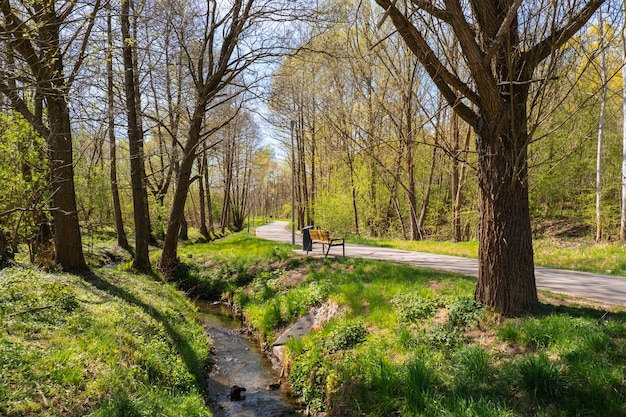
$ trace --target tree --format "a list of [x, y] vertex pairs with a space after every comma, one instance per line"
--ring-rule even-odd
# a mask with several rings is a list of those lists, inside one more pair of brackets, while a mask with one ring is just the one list
[[132, 268], [140, 272], [149, 273], [151, 269], [149, 254], [150, 230], [148, 205], [146, 187], [143, 142], [143, 133], [139, 125], [138, 106], [137, 99], [136, 62], [133, 55], [133, 40], [130, 33], [130, 18], [131, 0], [123, 0], [120, 17], [123, 42], [122, 48], [124, 67], [124, 86], [128, 123], [127, 127], [130, 155], [131, 176], [135, 227], [135, 254]]
[[124, 227], [119, 193], [117, 167], [117, 150], [115, 130], [114, 101], [114, 83], [113, 60], [113, 41], [112, 18], [112, 12], [109, 4], [107, 7], [107, 42], [107, 97], [107, 116], [108, 126], [107, 126], [110, 150], [110, 181], [116, 232], [118, 245], [123, 248], [128, 250], [130, 247]]
[[[528, 146], [532, 136], [529, 124], [529, 100], [549, 82], [551, 68], [558, 63], [560, 49], [593, 15], [604, 0], [532, 2], [522, 6], [522, 0], [471, 0], [465, 4], [457, 0], [445, 0], [440, 3], [411, 0], [402, 10], [393, 0], [375, 0], [384, 10], [384, 18], [389, 17], [399, 34], [423, 66], [449, 105], [475, 131], [478, 160], [479, 206], [479, 274], [475, 296], [477, 300], [503, 314], [512, 315], [537, 303], [528, 193]], [[444, 53], [437, 54], [432, 45], [445, 31], [453, 33], [464, 60], [464, 70], [455, 72]]]
[[[52, 197], [51, 211], [53, 215], [54, 231], [55, 261], [66, 270], [87, 269], [83, 254], [74, 183], [74, 166], [72, 152], [72, 135], [68, 97], [74, 80], [85, 58], [89, 39], [100, 4], [98, 0], [91, 6], [74, 1], [61, 2], [51, 1], [16, 1], [5, 0], [0, 3], [0, 9], [3, 18], [0, 25], [7, 54], [1, 67], [2, 75], [0, 90], [7, 98], [12, 108], [21, 114], [47, 142], [50, 165], [50, 193]], [[65, 65], [71, 65], [69, 73]], [[19, 91], [28, 91], [24, 95]]]
[[[274, 16], [278, 16], [278, 11], [272, 3], [258, 3], [253, 0], [235, 0], [226, 5], [213, 0], [206, 2], [186, 2], [181, 5], [173, 2], [171, 7], [181, 7], [180, 13], [181, 25], [178, 32], [179, 43], [183, 47], [189, 76], [193, 86], [194, 102], [189, 110], [190, 118], [186, 139], [184, 144], [171, 208], [159, 267], [166, 276], [173, 273], [178, 263], [177, 254], [177, 242], [186, 200], [188, 195], [192, 171], [200, 146], [205, 139], [229, 122], [219, 123], [215, 126], [206, 126], [206, 113], [214, 109], [249, 90], [249, 84], [257, 81], [247, 79], [242, 75], [253, 65], [276, 52], [277, 44], [281, 39], [260, 29], [263, 24]], [[262, 33], [268, 33], [268, 38], [258, 37]]]
[[[622, 64], [622, 148], [621, 193], [620, 239], [622, 242], [626, 241], [626, 18], [620, 32], [621, 38], [622, 54], [621, 52]], [[626, 3], [623, 3], [622, 8], [623, 15], [626, 17]]]
[[602, 187], [602, 170], [603, 146], [605, 135], [605, 117], [607, 104], [608, 84], [608, 72], [606, 47], [604, 41], [603, 19], [601, 9], [598, 14], [598, 29], [600, 56], [600, 74], [601, 88], [600, 109], [598, 125], [597, 146], [596, 169], [596, 242], [599, 242], [602, 236], [602, 222], [601, 209]]

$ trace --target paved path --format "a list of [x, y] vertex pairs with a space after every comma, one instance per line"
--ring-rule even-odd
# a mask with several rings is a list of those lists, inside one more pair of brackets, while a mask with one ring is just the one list
[[[537, 288], [543, 290], [615, 304], [626, 305], [626, 278], [582, 272], [535, 267], [535, 272]], [[345, 246], [346, 256], [401, 262], [434, 269], [458, 273], [476, 277], [478, 273], [478, 265], [476, 259], [383, 248], [346, 244]], [[264, 239], [292, 243], [292, 233], [286, 229], [288, 222], [275, 222], [268, 225], [257, 227], [256, 235]], [[296, 245], [302, 245], [302, 237], [296, 234]], [[315, 245], [313, 252], [321, 254], [320, 245]], [[331, 248], [331, 254], [340, 252], [341, 248]]]

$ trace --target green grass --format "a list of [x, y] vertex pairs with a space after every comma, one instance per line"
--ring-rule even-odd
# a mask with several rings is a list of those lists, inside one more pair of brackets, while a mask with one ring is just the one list
[[[260, 240], [244, 232], [212, 242], [179, 246], [182, 264], [175, 283], [191, 296], [230, 301], [237, 308], [267, 346], [289, 325], [313, 306], [329, 314], [316, 331], [287, 345], [289, 376], [294, 392], [306, 400], [310, 409], [345, 416], [563, 416], [576, 415], [613, 416], [626, 415], [626, 314], [620, 310], [609, 312], [586, 307], [542, 305], [535, 313], [515, 319], [501, 318], [473, 303], [474, 279], [405, 265], [346, 258], [325, 259], [295, 256], [290, 245]], [[49, 274], [26, 268], [8, 268], [0, 272], [0, 415], [11, 416], [208, 416], [201, 389], [208, 349], [204, 333], [196, 322], [194, 308], [179, 291], [150, 277], [129, 274], [119, 268], [98, 270], [87, 275]], [[624, 274], [626, 251], [618, 244], [586, 244], [569, 241], [564, 248], [549, 240], [535, 241], [536, 263], [553, 267]], [[88, 241], [87, 258], [94, 267], [130, 259], [111, 244], [108, 235], [92, 235]], [[477, 243], [382, 242], [389, 247], [475, 257]], [[156, 264], [158, 253], [150, 256]]]
[[195, 309], [173, 286], [156, 281], [151, 277], [129, 274], [119, 270], [100, 270], [83, 276], [45, 273], [31, 269], [15, 267], [0, 271], [0, 356], [0, 416], [84, 416], [209, 416], [202, 394], [204, 368], [209, 348], [202, 328], [196, 322]]
[[534, 313], [515, 319], [505, 319], [473, 302], [474, 279], [398, 264], [346, 258], [323, 259], [311, 257], [292, 259], [291, 246], [269, 243], [245, 236], [232, 238], [220, 243], [228, 248], [228, 254], [206, 250], [195, 256], [215, 270], [225, 271], [224, 265], [240, 265], [250, 276], [238, 285], [230, 273], [213, 275], [211, 279], [228, 283], [221, 297], [231, 300], [268, 345], [301, 314], [313, 307], [330, 313], [317, 329], [301, 340], [293, 340], [287, 344], [289, 379], [295, 393], [305, 399], [310, 409], [345, 416], [563, 416], [578, 415], [611, 416], [626, 415], [626, 314], [622, 310], [606, 311], [586, 307], [542, 305]]

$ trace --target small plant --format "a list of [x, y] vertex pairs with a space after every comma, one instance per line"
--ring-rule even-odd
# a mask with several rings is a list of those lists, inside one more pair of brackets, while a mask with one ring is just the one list
[[325, 402], [323, 387], [325, 378], [325, 371], [329, 365], [327, 359], [325, 358], [319, 343], [312, 343], [306, 347], [302, 346], [297, 347], [303, 352], [295, 357], [289, 375], [289, 380], [293, 392], [304, 400], [312, 411], [323, 411]]
[[329, 335], [327, 340], [325, 346], [329, 351], [334, 352], [341, 350], [346, 350], [351, 348], [364, 341], [368, 333], [364, 325], [361, 321], [352, 321], [339, 324]]
[[462, 348], [457, 354], [455, 362], [456, 366], [455, 378], [459, 393], [472, 395], [486, 392], [493, 391], [496, 379], [494, 373], [494, 369], [491, 364], [491, 360], [490, 355], [479, 346]]
[[433, 372], [424, 360], [420, 358], [418, 358], [407, 364], [405, 377], [406, 401], [406, 405], [409, 410], [414, 413], [418, 413], [424, 410], [427, 404], [427, 396], [431, 388], [434, 377]]
[[557, 364], [550, 361], [546, 354], [542, 353], [536, 356], [532, 356], [522, 362], [519, 368], [523, 390], [537, 400], [553, 400], [563, 393], [564, 387], [564, 377], [560, 369]]
[[471, 323], [476, 322], [482, 313], [482, 307], [479, 303], [472, 299], [467, 297], [458, 297], [451, 302], [447, 306], [449, 314], [448, 315], [448, 321], [449, 325], [462, 328]]
[[393, 298], [392, 303], [397, 313], [399, 320], [406, 323], [416, 323], [420, 320], [426, 319], [432, 317], [437, 310], [437, 306], [434, 300], [421, 297], [411, 294], [403, 294]]
[[497, 334], [500, 340], [505, 341], [511, 343], [518, 342], [520, 339], [520, 335], [519, 326], [513, 322], [508, 322], [498, 329]]
[[445, 324], [443, 325], [434, 325], [427, 329], [424, 335], [424, 338], [427, 343], [433, 347], [449, 351], [451, 351], [458, 346], [463, 343], [464, 339], [463, 333], [460, 329], [451, 327]]

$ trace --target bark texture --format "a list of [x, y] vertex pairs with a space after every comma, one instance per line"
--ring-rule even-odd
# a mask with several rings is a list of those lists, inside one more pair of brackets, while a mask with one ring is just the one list
[[149, 256], [150, 228], [145, 176], [145, 171], [143, 149], [143, 135], [139, 125], [137, 110], [135, 78], [135, 70], [130, 32], [130, 0], [126, 0], [122, 2], [121, 23], [121, 28], [123, 39], [123, 59], [125, 72], [124, 83], [128, 124], [128, 134], [130, 157], [131, 180], [133, 201], [135, 228], [135, 255], [132, 267], [139, 272], [146, 273], [152, 272]]

